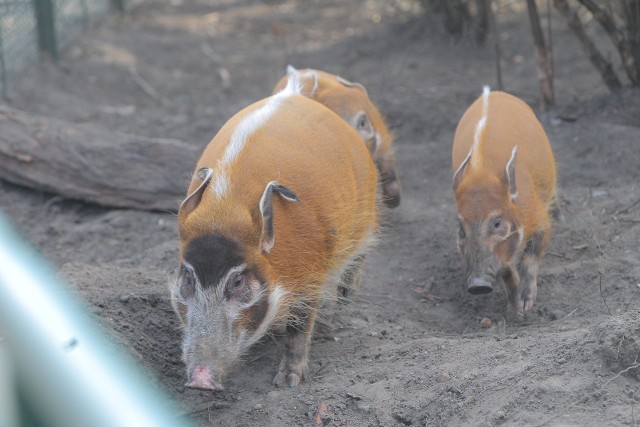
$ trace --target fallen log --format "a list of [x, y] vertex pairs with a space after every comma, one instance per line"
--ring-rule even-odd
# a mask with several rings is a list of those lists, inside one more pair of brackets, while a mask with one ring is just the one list
[[31, 188], [60, 195], [65, 198], [81, 200], [104, 206], [150, 210], [176, 211], [185, 192], [201, 147], [195, 147], [179, 140], [143, 137], [114, 131], [87, 124], [77, 124], [30, 114], [0, 104], [0, 179]]

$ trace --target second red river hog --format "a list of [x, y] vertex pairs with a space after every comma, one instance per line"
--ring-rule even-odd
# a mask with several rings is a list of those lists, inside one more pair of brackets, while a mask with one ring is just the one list
[[468, 292], [475, 294], [491, 293], [495, 281], [499, 278], [504, 281], [510, 305], [520, 313], [531, 309], [535, 304], [537, 292], [537, 279], [541, 258], [550, 238], [551, 226], [549, 211], [556, 195], [556, 169], [552, 150], [542, 126], [527, 104], [515, 96], [500, 91], [492, 92], [486, 86], [482, 95], [465, 112], [456, 129], [452, 153], [453, 183], [459, 223], [458, 245], [466, 267], [466, 284]]
[[291, 66], [287, 66], [287, 74], [275, 85], [274, 94], [285, 87], [290, 77], [294, 76], [302, 80], [304, 95], [321, 103], [333, 111], [355, 129], [367, 146], [380, 174], [380, 179], [383, 195], [383, 201], [389, 208], [396, 208], [400, 203], [402, 190], [396, 167], [396, 161], [393, 149], [393, 135], [389, 130], [382, 115], [370, 99], [364, 86], [358, 83], [352, 82], [335, 75], [320, 70], [308, 69], [298, 70]]
[[178, 216], [180, 239], [180, 271], [171, 287], [172, 303], [183, 325], [183, 357], [187, 370], [187, 387], [211, 391], [222, 390], [224, 378], [249, 347], [269, 333], [282, 340], [284, 353], [273, 382], [277, 385], [297, 386], [306, 375], [309, 346], [318, 307], [325, 292], [335, 294], [336, 284], [343, 294], [359, 282], [364, 257], [377, 235], [377, 177], [375, 167], [364, 144], [353, 142], [360, 139], [357, 132], [326, 107], [301, 95], [302, 83], [291, 78], [281, 91], [240, 111], [225, 124], [206, 148], [197, 164], [187, 197], [181, 205]]

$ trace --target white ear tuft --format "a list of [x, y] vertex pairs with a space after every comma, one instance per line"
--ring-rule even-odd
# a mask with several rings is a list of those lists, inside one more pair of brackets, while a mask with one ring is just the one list
[[291, 74], [298, 71], [296, 68], [289, 64], [286, 68], [286, 72], [287, 74]]

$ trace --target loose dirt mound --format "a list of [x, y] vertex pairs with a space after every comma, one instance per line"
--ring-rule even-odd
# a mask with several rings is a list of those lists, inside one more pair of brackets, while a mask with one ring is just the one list
[[[451, 191], [450, 148], [456, 121], [485, 84], [494, 82], [492, 47], [448, 42], [412, 1], [232, 2], [158, 2], [147, 0], [125, 19], [113, 18], [84, 35], [56, 66], [47, 65], [32, 71], [13, 95], [12, 107], [77, 123], [88, 123], [150, 137], [175, 138], [203, 147], [227, 118], [246, 105], [268, 95], [287, 64], [324, 69], [364, 83], [396, 133], [398, 168], [405, 192], [401, 207], [387, 213], [379, 247], [368, 257], [365, 281], [349, 306], [326, 306], [312, 343], [309, 380], [296, 389], [278, 389], [269, 384], [279, 361], [277, 343], [268, 339], [253, 348], [228, 381], [225, 393], [213, 395], [183, 388], [185, 373], [180, 357], [180, 330], [170, 307], [166, 285], [177, 266], [177, 227], [174, 215], [97, 208], [4, 184], [0, 187], [0, 204], [24, 233], [58, 268], [98, 317], [147, 369], [150, 378], [166, 389], [199, 425], [384, 425], [618, 425], [635, 423], [636, 402], [640, 399], [639, 364], [640, 202], [640, 93], [631, 90], [608, 97], [574, 39], [557, 23], [555, 37], [558, 97], [565, 120], [542, 117], [557, 157], [562, 218], [554, 225], [552, 241], [542, 265], [538, 304], [523, 320], [508, 315], [504, 290], [480, 297], [465, 295], [455, 240], [455, 210]], [[501, 11], [506, 88], [536, 107], [539, 99], [527, 19], [517, 1]], [[141, 90], [140, 78], [155, 90]]]

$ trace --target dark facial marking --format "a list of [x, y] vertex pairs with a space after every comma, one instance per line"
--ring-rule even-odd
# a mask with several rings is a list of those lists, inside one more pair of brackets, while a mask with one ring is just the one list
[[245, 312], [245, 315], [247, 320], [245, 324], [246, 329], [253, 332], [256, 331], [264, 319], [267, 313], [269, 306], [268, 299], [265, 293], [263, 295], [259, 302], [255, 304]]
[[192, 265], [198, 277], [203, 288], [216, 285], [220, 280], [230, 269], [239, 265], [244, 262], [243, 252], [238, 243], [223, 236], [216, 234], [208, 234], [192, 239], [188, 244], [185, 253], [185, 261]]

